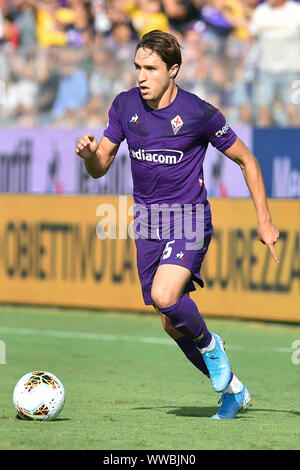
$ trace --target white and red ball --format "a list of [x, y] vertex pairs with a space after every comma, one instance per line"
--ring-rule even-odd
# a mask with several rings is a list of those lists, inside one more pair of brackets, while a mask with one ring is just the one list
[[37, 370], [25, 374], [18, 382], [15, 387], [13, 394], [13, 403], [18, 414], [22, 419], [31, 418], [37, 420], [52, 420], [56, 418], [63, 408], [65, 401], [65, 391], [62, 382], [53, 374], [46, 371]]

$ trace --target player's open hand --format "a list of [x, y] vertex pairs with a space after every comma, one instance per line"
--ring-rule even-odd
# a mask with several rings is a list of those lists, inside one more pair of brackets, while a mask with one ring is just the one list
[[277, 241], [279, 237], [279, 233], [278, 229], [274, 226], [272, 222], [267, 222], [269, 223], [260, 224], [258, 228], [258, 239], [263, 243], [267, 245], [275, 262], [279, 264], [279, 259], [275, 250], [274, 246]]
[[94, 135], [90, 134], [87, 134], [78, 140], [75, 152], [82, 158], [87, 160], [91, 158], [95, 153], [98, 147], [98, 143], [97, 140]]

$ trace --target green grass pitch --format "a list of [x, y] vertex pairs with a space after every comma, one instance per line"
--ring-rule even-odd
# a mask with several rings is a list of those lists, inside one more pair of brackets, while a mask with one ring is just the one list
[[[220, 395], [214, 392], [208, 379], [186, 360], [183, 354], [162, 329], [160, 318], [156, 314], [144, 315], [108, 312], [107, 313], [32, 307], [0, 306], [0, 339], [5, 348], [5, 364], [0, 364], [0, 450], [52, 450], [56, 449], [77, 450], [91, 449], [98, 450], [191, 450], [230, 449], [257, 450], [300, 449], [300, 365], [293, 358], [293, 342], [300, 339], [300, 326], [206, 318], [208, 327], [225, 338], [228, 355], [235, 373], [247, 386], [252, 396], [252, 406], [234, 420], [215, 421], [210, 419], [217, 409], [217, 401]], [[66, 391], [65, 407], [55, 421], [46, 422], [17, 420], [12, 401], [13, 388], [22, 375], [37, 368], [51, 371], [62, 380]]]

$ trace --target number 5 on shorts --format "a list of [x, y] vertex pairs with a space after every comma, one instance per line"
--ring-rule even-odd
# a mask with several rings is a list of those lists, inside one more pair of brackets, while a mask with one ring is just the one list
[[166, 259], [170, 257], [173, 247], [169, 245], [173, 245], [171, 244], [175, 243], [175, 240], [171, 241], [170, 241], [166, 243], [163, 253], [162, 259]]

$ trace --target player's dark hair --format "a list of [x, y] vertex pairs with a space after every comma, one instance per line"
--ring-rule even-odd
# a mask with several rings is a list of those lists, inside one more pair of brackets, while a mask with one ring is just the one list
[[159, 30], [152, 30], [144, 35], [139, 42], [136, 47], [135, 53], [141, 48], [148, 49], [158, 54], [164, 63], [166, 64], [168, 71], [173, 65], [178, 64], [180, 69], [182, 61], [181, 51], [181, 47], [176, 38], [176, 37], [169, 33], [164, 32]]

